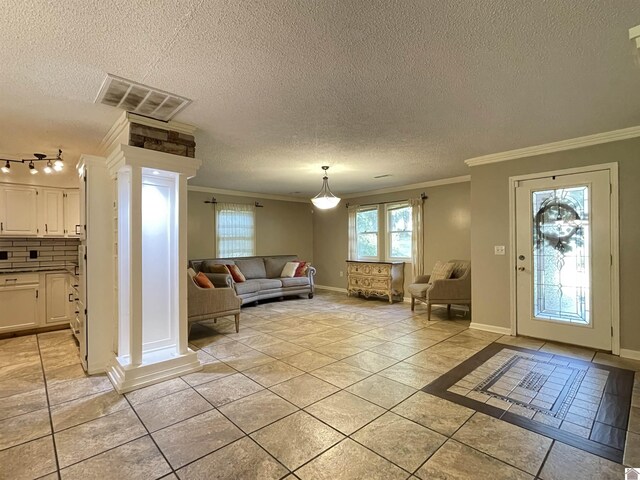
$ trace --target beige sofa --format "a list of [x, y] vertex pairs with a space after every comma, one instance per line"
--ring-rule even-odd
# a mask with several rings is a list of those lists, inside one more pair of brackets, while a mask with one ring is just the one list
[[[204, 272], [216, 287], [222, 287], [229, 286], [233, 288], [244, 304], [265, 299], [307, 294], [309, 298], [313, 298], [314, 292], [314, 285], [313, 278], [317, 270], [310, 265], [306, 276], [302, 277], [284, 278], [280, 277], [282, 270], [288, 261], [299, 261], [296, 255], [279, 255], [277, 256], [262, 256], [235, 258], [201, 259], [190, 260], [188, 265], [197, 272]], [[235, 264], [246, 278], [246, 282], [234, 282], [230, 274], [218, 273], [212, 273], [213, 266], [219, 264]]]

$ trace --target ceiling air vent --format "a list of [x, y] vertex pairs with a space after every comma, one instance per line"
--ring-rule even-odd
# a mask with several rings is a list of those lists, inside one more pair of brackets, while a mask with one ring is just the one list
[[108, 74], [102, 85], [95, 102], [114, 107], [123, 109], [130, 112], [163, 121], [170, 121], [178, 112], [191, 103], [190, 99], [164, 91], [113, 75]]

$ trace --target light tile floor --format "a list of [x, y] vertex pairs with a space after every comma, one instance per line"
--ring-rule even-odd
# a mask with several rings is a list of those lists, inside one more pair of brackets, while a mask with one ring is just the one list
[[[570, 348], [525, 338], [514, 338], [468, 329], [469, 320], [459, 317], [447, 321], [445, 309], [435, 309], [430, 323], [422, 306], [412, 313], [407, 305], [320, 292], [313, 300], [299, 298], [243, 308], [240, 333], [235, 333], [231, 320], [208, 321], [194, 327], [189, 341], [205, 365], [202, 371], [119, 396], [104, 375], [87, 377], [80, 368], [77, 350], [69, 330], [0, 340], [0, 479], [154, 479], [159, 478], [206, 479], [298, 479], [514, 478], [519, 479], [622, 478], [623, 466], [418, 390], [494, 341], [639, 370], [640, 363], [582, 349]], [[640, 466], [640, 383], [636, 380], [628, 435], [627, 464]]]

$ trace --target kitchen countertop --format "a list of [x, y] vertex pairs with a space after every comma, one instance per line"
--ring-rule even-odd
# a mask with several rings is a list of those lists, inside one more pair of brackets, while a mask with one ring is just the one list
[[77, 265], [68, 265], [63, 267], [62, 266], [48, 267], [24, 267], [2, 270], [0, 270], [0, 275], [6, 274], [25, 273], [67, 273], [74, 274], [74, 270]]

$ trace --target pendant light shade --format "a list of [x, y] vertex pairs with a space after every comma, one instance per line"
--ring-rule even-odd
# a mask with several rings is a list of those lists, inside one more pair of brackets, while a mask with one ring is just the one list
[[321, 166], [324, 171], [323, 183], [321, 191], [316, 196], [311, 199], [312, 203], [319, 209], [328, 209], [336, 207], [340, 201], [340, 198], [335, 196], [331, 191], [328, 185], [328, 180], [327, 171], [330, 166]]

